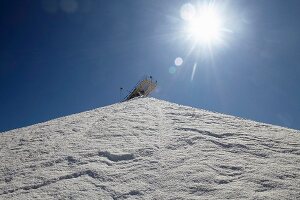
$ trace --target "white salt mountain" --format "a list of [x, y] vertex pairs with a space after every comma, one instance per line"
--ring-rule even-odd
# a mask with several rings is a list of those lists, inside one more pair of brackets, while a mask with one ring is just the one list
[[187, 107], [151, 98], [139, 98], [105, 107], [6, 132], [0, 135], [0, 199], [300, 199], [300, 131], [255, 122], [230, 116]]

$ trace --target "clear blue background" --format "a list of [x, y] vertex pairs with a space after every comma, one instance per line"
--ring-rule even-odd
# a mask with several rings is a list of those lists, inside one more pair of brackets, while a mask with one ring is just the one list
[[[188, 1], [164, 0], [108, 0], [104, 1], [90, 0], [21, 0], [1, 0], [0, 5], [0, 132], [25, 126], [111, 104], [118, 102], [120, 85], [126, 89], [123, 95], [134, 86], [144, 74], [152, 75], [160, 84], [153, 97], [185, 105], [228, 114], [258, 121], [292, 128], [300, 130], [300, 68], [299, 64], [300, 54], [300, 0], [259, 0], [221, 1], [226, 15], [226, 26], [232, 31], [226, 35], [225, 44], [213, 49], [213, 57], [198, 54], [196, 50], [187, 56], [192, 44], [183, 37], [182, 30], [184, 23], [180, 16], [180, 7]], [[184, 61], [183, 65], [176, 68], [176, 73], [170, 73], [169, 68], [174, 66], [175, 57], [182, 57]], [[198, 62], [193, 81], [191, 78], [194, 62]], [[190, 1], [195, 4], [202, 1]]]

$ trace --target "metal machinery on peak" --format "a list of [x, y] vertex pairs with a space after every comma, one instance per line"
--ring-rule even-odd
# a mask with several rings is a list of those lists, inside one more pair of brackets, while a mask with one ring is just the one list
[[152, 76], [146, 76], [141, 80], [139, 81], [129, 94], [125, 97], [123, 101], [126, 101], [136, 97], [145, 97], [149, 95], [156, 87], [157, 85], [157, 81], [153, 81]]

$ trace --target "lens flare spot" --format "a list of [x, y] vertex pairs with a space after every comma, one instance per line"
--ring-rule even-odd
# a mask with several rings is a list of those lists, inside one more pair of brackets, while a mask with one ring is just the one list
[[197, 63], [195, 63], [193, 67], [191, 78], [191, 81], [193, 81], [195, 73], [197, 67]]
[[171, 74], [175, 74], [177, 70], [176, 71], [176, 67], [173, 66], [169, 68], [169, 73]]
[[177, 57], [174, 62], [176, 66], [181, 66], [183, 63], [183, 59], [181, 57]]
[[189, 21], [193, 19], [196, 14], [196, 10], [194, 6], [192, 4], [188, 3], [186, 4], [184, 4], [181, 8], [180, 12], [181, 18], [187, 21]]

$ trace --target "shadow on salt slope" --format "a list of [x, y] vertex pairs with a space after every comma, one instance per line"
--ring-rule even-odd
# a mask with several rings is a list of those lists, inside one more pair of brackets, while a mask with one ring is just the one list
[[43, 181], [42, 183], [38, 183], [30, 185], [28, 185], [17, 188], [10, 189], [6, 190], [2, 193], [0, 195], [11, 193], [13, 193], [19, 190], [23, 190], [28, 191], [28, 190], [37, 189], [63, 180], [77, 178], [86, 175], [90, 176], [92, 178], [96, 178], [101, 179], [102, 177], [100, 176], [95, 172], [91, 170], [84, 170], [86, 171], [81, 171], [70, 174], [69, 174], [55, 178]]
[[186, 128], [182, 127], [184, 128], [176, 128], [176, 130], [183, 131], [187, 131], [200, 133], [200, 134], [209, 136], [217, 138], [224, 138], [229, 137], [235, 135], [232, 133], [228, 133], [218, 134], [207, 131], [200, 130], [193, 128]]
[[132, 154], [114, 154], [107, 151], [101, 151], [97, 154], [100, 156], [105, 157], [111, 161], [116, 162], [130, 160], [132, 160], [136, 157]]

